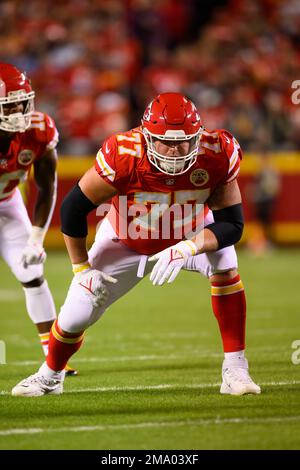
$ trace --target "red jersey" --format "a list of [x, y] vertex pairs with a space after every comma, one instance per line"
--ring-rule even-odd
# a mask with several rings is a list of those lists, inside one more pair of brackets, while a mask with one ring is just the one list
[[24, 132], [19, 132], [15, 133], [5, 154], [0, 152], [0, 201], [11, 197], [19, 183], [25, 181], [31, 169], [33, 162], [41, 158], [47, 150], [55, 148], [58, 141], [58, 133], [52, 118], [46, 114], [39, 112], [34, 112], [32, 116], [30, 127]]
[[185, 174], [169, 176], [157, 170], [150, 162], [147, 156], [146, 143], [141, 128], [136, 128], [127, 132], [115, 134], [106, 140], [97, 155], [95, 165], [96, 170], [103, 179], [117, 189], [118, 193], [112, 200], [112, 204], [108, 216], [119, 238], [130, 248], [140, 253], [149, 255], [160, 251], [182, 240], [204, 220], [204, 216], [208, 210], [205, 203], [216, 188], [220, 185], [233, 181], [239, 173], [240, 160], [242, 156], [239, 144], [227, 130], [204, 131], [201, 137], [197, 160]]

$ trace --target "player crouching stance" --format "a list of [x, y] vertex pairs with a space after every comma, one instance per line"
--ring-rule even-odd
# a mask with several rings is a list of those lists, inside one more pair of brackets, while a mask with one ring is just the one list
[[[37, 328], [44, 353], [47, 357], [50, 329], [56, 317], [55, 306], [47, 282], [43, 276], [43, 264], [46, 258], [46, 254], [43, 247], [43, 242], [50, 223], [56, 199], [56, 166], [57, 158], [56, 147], [58, 140], [58, 134], [54, 122], [48, 115], [34, 110], [34, 92], [27, 76], [12, 65], [0, 62], [0, 254], [8, 265], [17, 279], [22, 284], [25, 297], [26, 305], [29, 316]], [[38, 190], [32, 225], [19, 190], [18, 185], [26, 180], [32, 167], [34, 167], [34, 178]], [[75, 369], [68, 368], [68, 376], [76, 373]]]
[[[68, 360], [81, 346], [85, 330], [99, 319], [106, 309], [138, 283], [143, 273], [151, 273], [150, 278], [154, 285], [173, 282], [181, 269], [199, 272], [210, 279], [213, 311], [217, 319], [223, 343], [225, 358], [223, 363], [221, 393], [238, 395], [260, 393], [260, 387], [254, 383], [249, 374], [247, 361], [244, 355], [246, 308], [244, 288], [237, 270], [237, 260], [234, 244], [242, 237], [243, 217], [240, 192], [236, 178], [239, 171], [241, 151], [237, 141], [226, 130], [205, 131], [195, 105], [180, 93], [164, 93], [155, 98], [146, 109], [141, 126], [124, 133], [114, 135], [107, 139], [98, 153], [94, 167], [87, 171], [80, 181], [65, 198], [61, 208], [62, 230], [73, 267], [74, 277], [64, 304], [51, 330], [47, 360], [36, 373], [13, 387], [12, 395], [31, 396], [63, 393], [64, 368]], [[112, 199], [112, 203], [108, 214], [98, 230], [95, 241], [90, 251], [86, 252], [87, 214], [101, 204]], [[192, 209], [183, 217], [173, 217], [168, 236], [164, 232], [164, 216], [172, 209], [186, 209], [188, 203]], [[182, 235], [179, 240], [175, 233], [179, 224], [185, 234], [193, 232], [193, 236]], [[199, 228], [199, 207], [201, 207], [203, 223]], [[127, 204], [124, 215], [124, 196]], [[143, 263], [148, 255], [149, 262]]]

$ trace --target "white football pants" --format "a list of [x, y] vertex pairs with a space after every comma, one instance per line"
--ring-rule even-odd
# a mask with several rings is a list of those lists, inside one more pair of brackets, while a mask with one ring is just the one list
[[37, 265], [32, 265], [25, 269], [21, 262], [22, 253], [31, 232], [31, 223], [21, 195], [19, 189], [18, 188], [10, 199], [0, 202], [0, 254], [10, 268], [17, 279], [23, 283], [29, 282], [43, 275], [43, 264]]
[[[95, 240], [89, 252], [89, 260], [93, 268], [105, 272], [118, 280], [117, 284], [109, 284], [108, 287], [110, 294], [108, 299], [103, 307], [93, 308], [88, 297], [82, 289], [78, 288], [77, 282], [73, 279], [64, 304], [61, 309], [58, 319], [59, 326], [66, 332], [75, 333], [82, 331], [97, 321], [107, 308], [117, 300], [131, 290], [142, 279], [136, 275], [139, 270], [146, 261], [145, 269], [142, 269], [145, 275], [151, 272], [154, 263], [146, 262], [147, 261], [147, 257], [127, 248], [117, 237], [107, 218], [105, 218], [97, 232]], [[230, 246], [216, 252], [202, 254], [189, 258], [186, 263], [184, 269], [193, 271], [197, 271], [207, 277], [219, 272], [225, 272], [230, 269], [237, 268], [237, 257], [234, 247]], [[213, 219], [210, 213], [205, 221], [206, 225], [212, 222]]]
[[[10, 199], [0, 202], [0, 254], [8, 265], [19, 282], [26, 283], [43, 276], [43, 264], [29, 266], [25, 269], [21, 261], [22, 253], [27, 243], [31, 230], [32, 226], [19, 189], [18, 188]], [[35, 324], [52, 321], [56, 318], [56, 311], [53, 299], [46, 280], [40, 286], [23, 288], [28, 315]]]

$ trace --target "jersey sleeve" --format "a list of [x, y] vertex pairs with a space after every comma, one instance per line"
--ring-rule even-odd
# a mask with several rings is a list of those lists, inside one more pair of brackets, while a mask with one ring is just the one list
[[240, 164], [242, 157], [242, 152], [239, 144], [235, 138], [234, 138], [230, 132], [223, 130], [220, 136], [221, 140], [222, 150], [226, 155], [228, 162], [228, 170], [225, 178], [224, 179], [224, 184], [232, 182], [238, 176], [240, 169]]
[[126, 192], [126, 188], [129, 177], [130, 171], [126, 162], [118, 153], [118, 147], [116, 137], [113, 135], [104, 141], [103, 145], [98, 152], [96, 156], [95, 164], [95, 168], [98, 174], [108, 183], [115, 187], [118, 191], [120, 193]]
[[48, 115], [45, 115], [46, 132], [47, 136], [47, 140], [46, 149], [47, 150], [55, 149], [58, 143], [59, 138], [59, 134], [56, 127], [54, 120]]
[[57, 145], [59, 139], [59, 135], [53, 119], [47, 114], [35, 111], [32, 115], [30, 129], [31, 134], [39, 147], [39, 157], [43, 155], [46, 151], [54, 149]]

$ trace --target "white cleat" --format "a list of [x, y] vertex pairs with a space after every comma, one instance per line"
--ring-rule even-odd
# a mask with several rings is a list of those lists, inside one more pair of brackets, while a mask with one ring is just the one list
[[222, 377], [223, 381], [220, 389], [220, 393], [223, 394], [241, 395], [248, 394], [261, 394], [261, 389], [251, 378], [248, 371], [248, 363], [247, 359], [243, 358], [239, 358], [232, 360], [224, 360], [222, 370]]
[[38, 372], [21, 381], [13, 388], [11, 392], [13, 396], [34, 397], [40, 396], [48, 394], [63, 394], [63, 381], [60, 381], [46, 378]]

